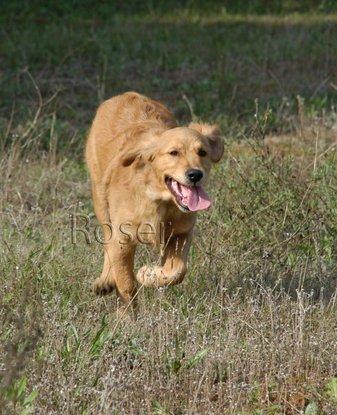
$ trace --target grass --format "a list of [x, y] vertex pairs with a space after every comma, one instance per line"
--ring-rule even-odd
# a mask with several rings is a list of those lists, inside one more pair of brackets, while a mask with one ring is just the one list
[[[337, 34], [336, 15], [327, 13], [330, 2], [321, 2], [318, 9], [309, 2], [295, 2], [298, 9], [280, 9], [278, 1], [264, 9], [263, 2], [250, 2], [249, 11], [229, 1], [226, 10], [213, 1], [207, 11], [197, 4], [181, 8], [138, 4], [135, 14], [119, 5], [113, 14], [103, 2], [94, 16], [88, 7], [68, 8], [56, 7], [42, 8], [38, 1], [30, 9], [15, 1], [2, 12], [2, 54], [0, 117], [0, 207], [1, 219], [0, 260], [0, 382], [0, 407], [3, 414], [49, 413], [54, 414], [186, 414], [272, 415], [287, 414], [335, 414], [337, 405], [336, 266], [337, 215], [336, 122], [336, 51], [332, 43]], [[97, 299], [90, 291], [90, 284], [101, 271], [102, 251], [98, 243], [87, 244], [79, 233], [77, 245], [71, 243], [69, 214], [92, 212], [89, 182], [83, 160], [83, 141], [97, 104], [103, 99], [131, 88], [167, 102], [182, 123], [193, 115], [220, 123], [226, 138], [225, 159], [216, 167], [209, 187], [215, 202], [214, 210], [201, 215], [190, 257], [189, 273], [182, 285], [162, 290], [139, 290], [140, 315], [136, 321], [124, 321], [115, 316], [115, 295]], [[154, 257], [145, 247], [138, 252], [137, 268]]]

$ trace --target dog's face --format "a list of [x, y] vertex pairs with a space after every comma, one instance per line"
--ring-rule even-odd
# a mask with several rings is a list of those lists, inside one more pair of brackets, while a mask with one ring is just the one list
[[172, 200], [180, 210], [186, 213], [199, 210], [206, 209], [210, 206], [210, 201], [208, 196], [202, 188], [207, 182], [212, 163], [219, 161], [223, 152], [223, 145], [217, 127], [203, 124], [191, 124], [189, 128], [185, 127], [179, 127], [164, 131], [158, 136], [154, 137], [150, 146], [145, 147], [143, 154], [140, 153], [141, 166], [151, 164], [151, 172], [155, 182], [150, 183], [149, 193], [163, 200]]
[[162, 135], [161, 144], [156, 153], [153, 163], [156, 168], [157, 172], [165, 182], [169, 179], [173, 179], [182, 184], [189, 186], [205, 184], [211, 167], [210, 150], [208, 142], [200, 133], [188, 128], [173, 128], [175, 129], [165, 131]]

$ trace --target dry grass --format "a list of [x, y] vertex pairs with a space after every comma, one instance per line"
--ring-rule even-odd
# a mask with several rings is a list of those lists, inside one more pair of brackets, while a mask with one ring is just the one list
[[[0, 142], [0, 412], [4, 414], [124, 414], [335, 415], [337, 403], [337, 329], [336, 294], [337, 187], [335, 94], [336, 90], [336, 48], [332, 47], [337, 29], [335, 15], [250, 16], [185, 9], [180, 13], [143, 10], [138, 16], [106, 13], [105, 2], [99, 3], [99, 16], [93, 17], [84, 6], [70, 12], [66, 2], [58, 2], [68, 13], [53, 7], [39, 10], [14, 2], [1, 14], [5, 70], [1, 73]], [[216, 168], [209, 188], [215, 202], [213, 211], [201, 215], [190, 257], [189, 273], [182, 285], [159, 291], [141, 289], [139, 293], [140, 314], [137, 320], [118, 319], [114, 295], [97, 299], [90, 291], [91, 282], [100, 274], [103, 253], [98, 243], [87, 245], [79, 233], [77, 245], [71, 244], [70, 213], [90, 213], [92, 209], [87, 173], [82, 160], [84, 135], [98, 101], [125, 89], [135, 89], [170, 103], [180, 121], [190, 120], [190, 108], [204, 120], [218, 120], [226, 135], [225, 158]], [[145, 247], [138, 252], [137, 267], [154, 258]]]
[[[140, 317], [135, 321], [119, 320], [114, 313], [115, 297], [95, 298], [90, 291], [90, 284], [101, 268], [101, 250], [98, 244], [87, 245], [79, 235], [77, 245], [71, 245], [69, 213], [89, 213], [91, 208], [87, 175], [82, 165], [70, 159], [56, 157], [52, 150], [38, 161], [33, 153], [20, 153], [20, 139], [4, 154], [1, 164], [2, 211], [1, 272], [2, 381], [4, 413], [147, 413], [282, 414], [317, 413], [334, 414], [337, 365], [337, 331], [335, 279], [336, 185], [336, 136], [323, 120], [312, 125], [308, 120], [292, 136], [267, 138], [265, 145], [261, 139], [261, 124], [254, 124], [242, 145], [228, 139], [225, 160], [214, 174], [211, 189], [217, 205], [213, 211], [202, 215], [190, 260], [190, 273], [182, 286], [160, 291], [140, 290]], [[138, 257], [138, 264], [151, 259], [147, 251], [142, 249]], [[30, 134], [32, 138], [40, 130], [37, 125]]]

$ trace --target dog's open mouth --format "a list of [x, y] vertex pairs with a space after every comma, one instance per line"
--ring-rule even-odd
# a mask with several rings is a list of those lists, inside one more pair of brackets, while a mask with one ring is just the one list
[[208, 209], [211, 205], [211, 201], [209, 195], [204, 191], [202, 187], [197, 185], [191, 186], [184, 185], [178, 182], [171, 177], [167, 177], [165, 180], [168, 188], [173, 195], [178, 206], [183, 212], [196, 211]]

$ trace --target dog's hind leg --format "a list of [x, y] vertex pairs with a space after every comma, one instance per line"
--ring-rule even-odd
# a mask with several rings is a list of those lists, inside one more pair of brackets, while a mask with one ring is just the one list
[[187, 258], [191, 240], [191, 233], [171, 237], [164, 249], [164, 253], [162, 257], [162, 266], [153, 266], [155, 267], [143, 266], [138, 272], [136, 278], [142, 285], [152, 287], [160, 287], [178, 284], [183, 280], [187, 270]]
[[113, 236], [113, 229], [111, 228], [112, 224], [110, 222], [109, 213], [104, 191], [102, 186], [93, 183], [92, 190], [94, 208], [96, 216], [102, 227], [104, 243], [103, 245], [104, 251], [104, 258], [103, 269], [100, 277], [95, 280], [93, 284], [93, 288], [94, 292], [98, 295], [105, 295], [111, 292], [115, 287], [115, 283], [112, 270], [111, 262], [109, 259], [108, 245], [111, 241]]
[[110, 293], [116, 287], [115, 280], [113, 274], [113, 265], [109, 259], [109, 253], [107, 248], [104, 244], [104, 258], [103, 269], [100, 277], [95, 279], [93, 283], [93, 291], [98, 295], [105, 295]]

